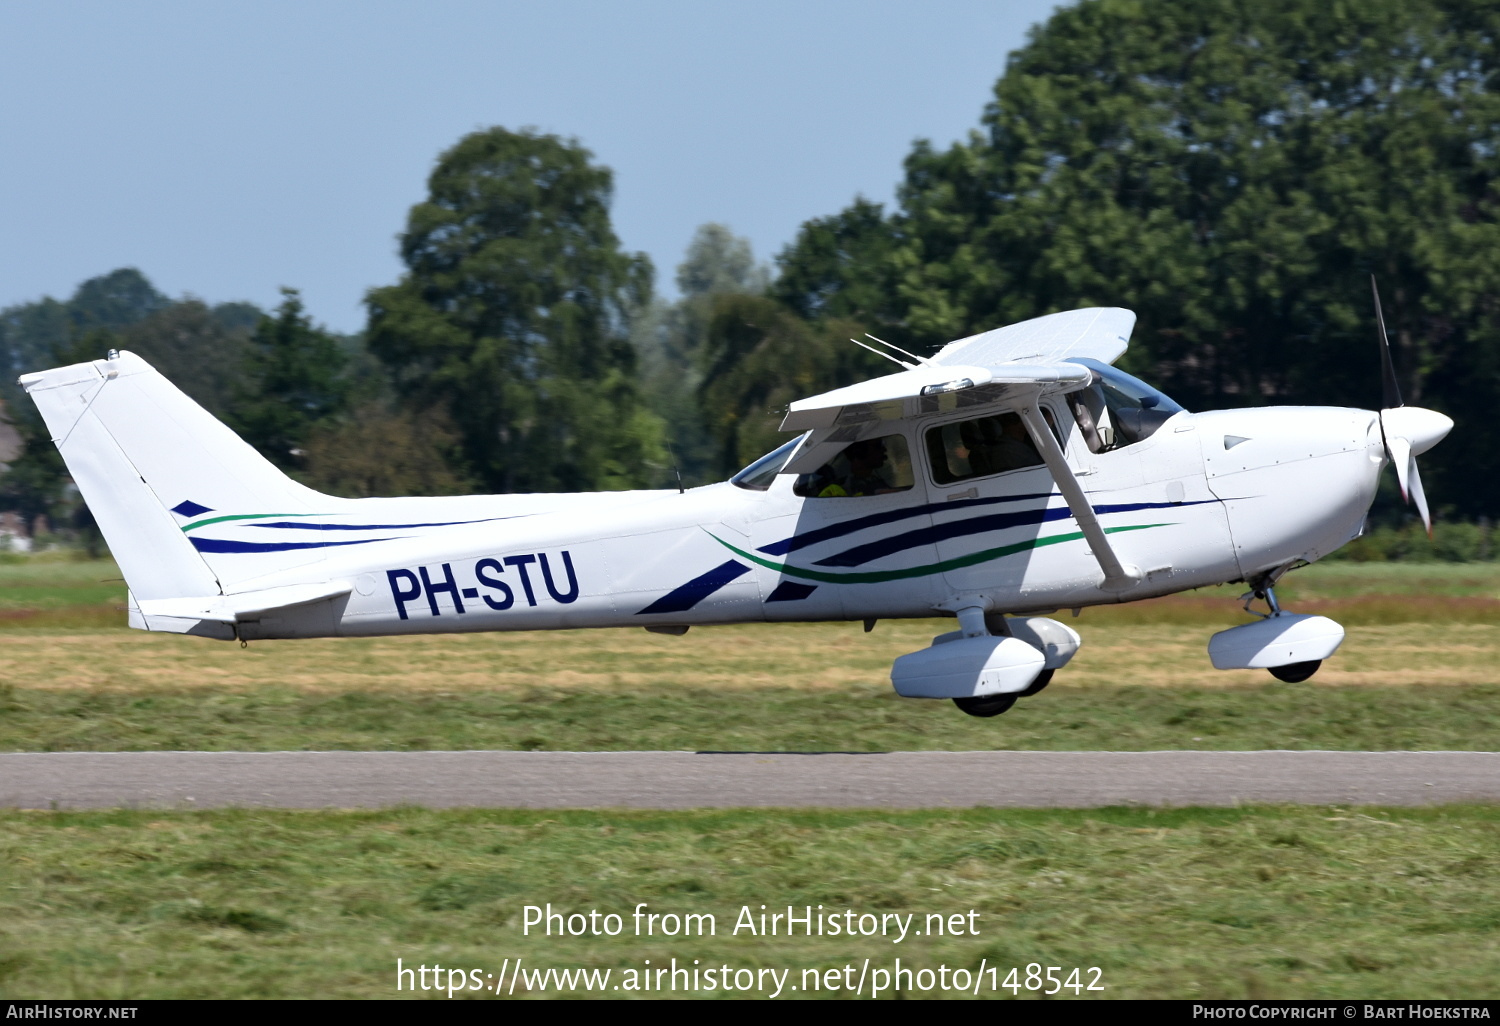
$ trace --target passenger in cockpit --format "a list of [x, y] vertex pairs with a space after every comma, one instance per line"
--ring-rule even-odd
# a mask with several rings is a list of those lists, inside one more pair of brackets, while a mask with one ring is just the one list
[[1012, 412], [960, 424], [960, 434], [968, 451], [969, 464], [975, 476], [985, 476], [1036, 465], [1042, 461], [1019, 416]]

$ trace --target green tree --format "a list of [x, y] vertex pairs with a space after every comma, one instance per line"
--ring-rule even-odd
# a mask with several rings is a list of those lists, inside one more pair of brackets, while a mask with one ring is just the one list
[[[244, 376], [252, 331], [228, 322], [200, 300], [190, 299], [172, 304], [118, 331], [117, 347], [139, 355], [211, 413], [220, 418], [231, 416], [236, 397], [245, 388]], [[105, 355], [102, 349], [84, 358], [96, 359]], [[266, 315], [256, 309], [257, 322]]]
[[[92, 554], [102, 543], [98, 531], [71, 482], [62, 458], [40, 413], [33, 402], [17, 389], [21, 396], [7, 405], [5, 414], [19, 436], [19, 451], [0, 476], [0, 509], [17, 513], [26, 524], [28, 533], [35, 534], [44, 516], [50, 533], [72, 528], [80, 531]], [[120, 345], [120, 336], [104, 328], [95, 328], [54, 344], [49, 355], [39, 361], [44, 366], [64, 365], [101, 358]]]
[[[7, 370], [0, 388], [8, 402], [21, 394], [14, 381], [17, 376], [56, 365], [59, 354], [90, 330], [119, 331], [171, 306], [172, 301], [157, 290], [137, 268], [123, 268], [82, 282], [69, 299], [61, 301], [48, 297], [0, 310], [0, 358]], [[104, 355], [102, 350], [85, 357], [93, 360]]]
[[139, 270], [124, 268], [82, 282], [70, 298], [60, 301], [50, 297], [0, 310], [0, 361], [10, 369], [0, 384], [5, 416], [20, 436], [20, 451], [0, 475], [0, 508], [19, 513], [33, 529], [44, 515], [52, 531], [72, 532], [92, 549], [102, 545], [97, 529], [69, 480], [65, 468], [33, 403], [14, 382], [17, 375], [56, 366], [103, 358], [110, 349], [130, 349], [148, 360], [193, 398], [220, 417], [227, 412], [232, 388], [239, 381], [244, 340], [262, 313], [249, 303], [226, 303], [210, 308], [198, 300], [173, 301], [158, 291]]
[[820, 276], [827, 235], [812, 224], [783, 258], [782, 298], [809, 316], [819, 317], [819, 282], [833, 281], [832, 297], [888, 294], [890, 307], [858, 301], [862, 317], [899, 324], [912, 340], [930, 346], [1028, 317], [1085, 304], [1130, 306], [1140, 317], [1127, 363], [1196, 408], [1282, 402], [1374, 405], [1380, 398], [1367, 275], [1379, 274], [1405, 398], [1451, 412], [1460, 428], [1423, 463], [1430, 493], [1472, 515], [1500, 508], [1500, 429], [1491, 413], [1500, 397], [1500, 232], [1496, 124], [1500, 122], [1500, 7], [1476, 0], [1369, 0], [1358, 5], [1307, 0], [1087, 0], [1059, 10], [1008, 63], [978, 133], [944, 151], [920, 142], [908, 158], [897, 209], [882, 228], [856, 207], [835, 218], [870, 224], [873, 237], [893, 240]]
[[795, 240], [777, 257], [778, 273], [771, 293], [803, 318], [815, 320], [830, 316], [854, 319], [870, 325], [888, 326], [893, 334], [902, 333], [896, 299], [894, 255], [900, 239], [895, 225], [885, 214], [882, 206], [859, 197], [849, 208], [837, 214], [808, 221], [801, 228]]
[[777, 430], [789, 403], [797, 399], [897, 369], [847, 340], [859, 328], [855, 323], [832, 318], [813, 324], [770, 297], [732, 294], [716, 297], [701, 358], [704, 371], [699, 398], [714, 442], [718, 477], [726, 476], [789, 438]]
[[50, 525], [67, 520], [73, 511], [69, 499], [69, 479], [61, 457], [40, 415], [30, 402], [7, 413], [20, 439], [20, 450], [0, 477], [0, 508], [17, 513], [25, 523], [29, 534], [36, 530], [39, 517], [46, 516]]
[[246, 345], [240, 381], [228, 420], [247, 441], [284, 470], [300, 468], [308, 439], [315, 427], [344, 411], [350, 388], [344, 374], [349, 359], [333, 335], [314, 326], [304, 310], [297, 290], [283, 288], [283, 299], [274, 316], [265, 316]]
[[458, 430], [466, 470], [486, 489], [504, 492], [632, 487], [647, 481], [652, 463], [661, 464], [660, 421], [639, 402], [630, 323], [650, 303], [652, 270], [647, 257], [622, 252], [608, 218], [613, 176], [576, 143], [530, 131], [512, 132], [499, 127], [471, 134], [441, 156], [429, 180], [429, 199], [412, 208], [400, 247], [407, 271], [398, 284], [369, 292], [369, 348], [392, 370], [397, 387], [412, 410], [440, 410]]
[[352, 409], [346, 417], [321, 422], [313, 427], [306, 444], [305, 466], [301, 477], [307, 484], [325, 492], [348, 497], [462, 494], [472, 490], [467, 481], [452, 469], [458, 436], [438, 414], [418, 415], [391, 407], [384, 401], [368, 401]]
[[[735, 236], [727, 226], [710, 222], [698, 228], [675, 275], [681, 298], [672, 305], [657, 300], [646, 314], [636, 319], [634, 336], [640, 356], [642, 394], [649, 407], [663, 419], [673, 462], [687, 484], [697, 484], [723, 478], [721, 446], [708, 426], [709, 417], [701, 403], [704, 349], [718, 296], [763, 295], [770, 279], [765, 267], [756, 263], [749, 240]], [[669, 468], [663, 468], [658, 483], [676, 484]]]

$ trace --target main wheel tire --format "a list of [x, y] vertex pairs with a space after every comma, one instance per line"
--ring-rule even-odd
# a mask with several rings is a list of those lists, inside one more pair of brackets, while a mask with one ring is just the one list
[[969, 715], [979, 717], [992, 717], [1003, 713], [1010, 709], [1016, 702], [1019, 695], [1012, 693], [978, 697], [953, 698], [953, 701], [958, 708]]
[[1016, 697], [1021, 698], [1033, 696], [1047, 687], [1052, 679], [1055, 671], [1051, 669], [1043, 669], [1028, 688], [1018, 693]]
[[1321, 660], [1313, 660], [1269, 668], [1271, 675], [1281, 681], [1289, 683], [1300, 683], [1310, 678], [1321, 667]]

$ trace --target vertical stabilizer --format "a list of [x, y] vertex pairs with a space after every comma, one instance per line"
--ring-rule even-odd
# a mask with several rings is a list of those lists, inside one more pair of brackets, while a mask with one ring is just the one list
[[220, 579], [182, 530], [181, 522], [207, 512], [274, 508], [288, 512], [311, 509], [323, 496], [294, 482], [138, 356], [123, 351], [107, 359], [24, 375], [19, 381], [37, 405], [72, 476], [96, 520], [137, 601], [221, 594]]

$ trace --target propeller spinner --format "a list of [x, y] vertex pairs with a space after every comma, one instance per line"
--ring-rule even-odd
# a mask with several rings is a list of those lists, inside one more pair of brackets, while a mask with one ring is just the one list
[[1382, 406], [1379, 415], [1383, 439], [1388, 457], [1395, 468], [1402, 497], [1415, 505], [1430, 537], [1432, 532], [1430, 513], [1415, 457], [1433, 447], [1451, 431], [1454, 422], [1443, 414], [1422, 408], [1405, 406], [1401, 399], [1375, 278], [1372, 273], [1371, 282], [1382, 362]]

